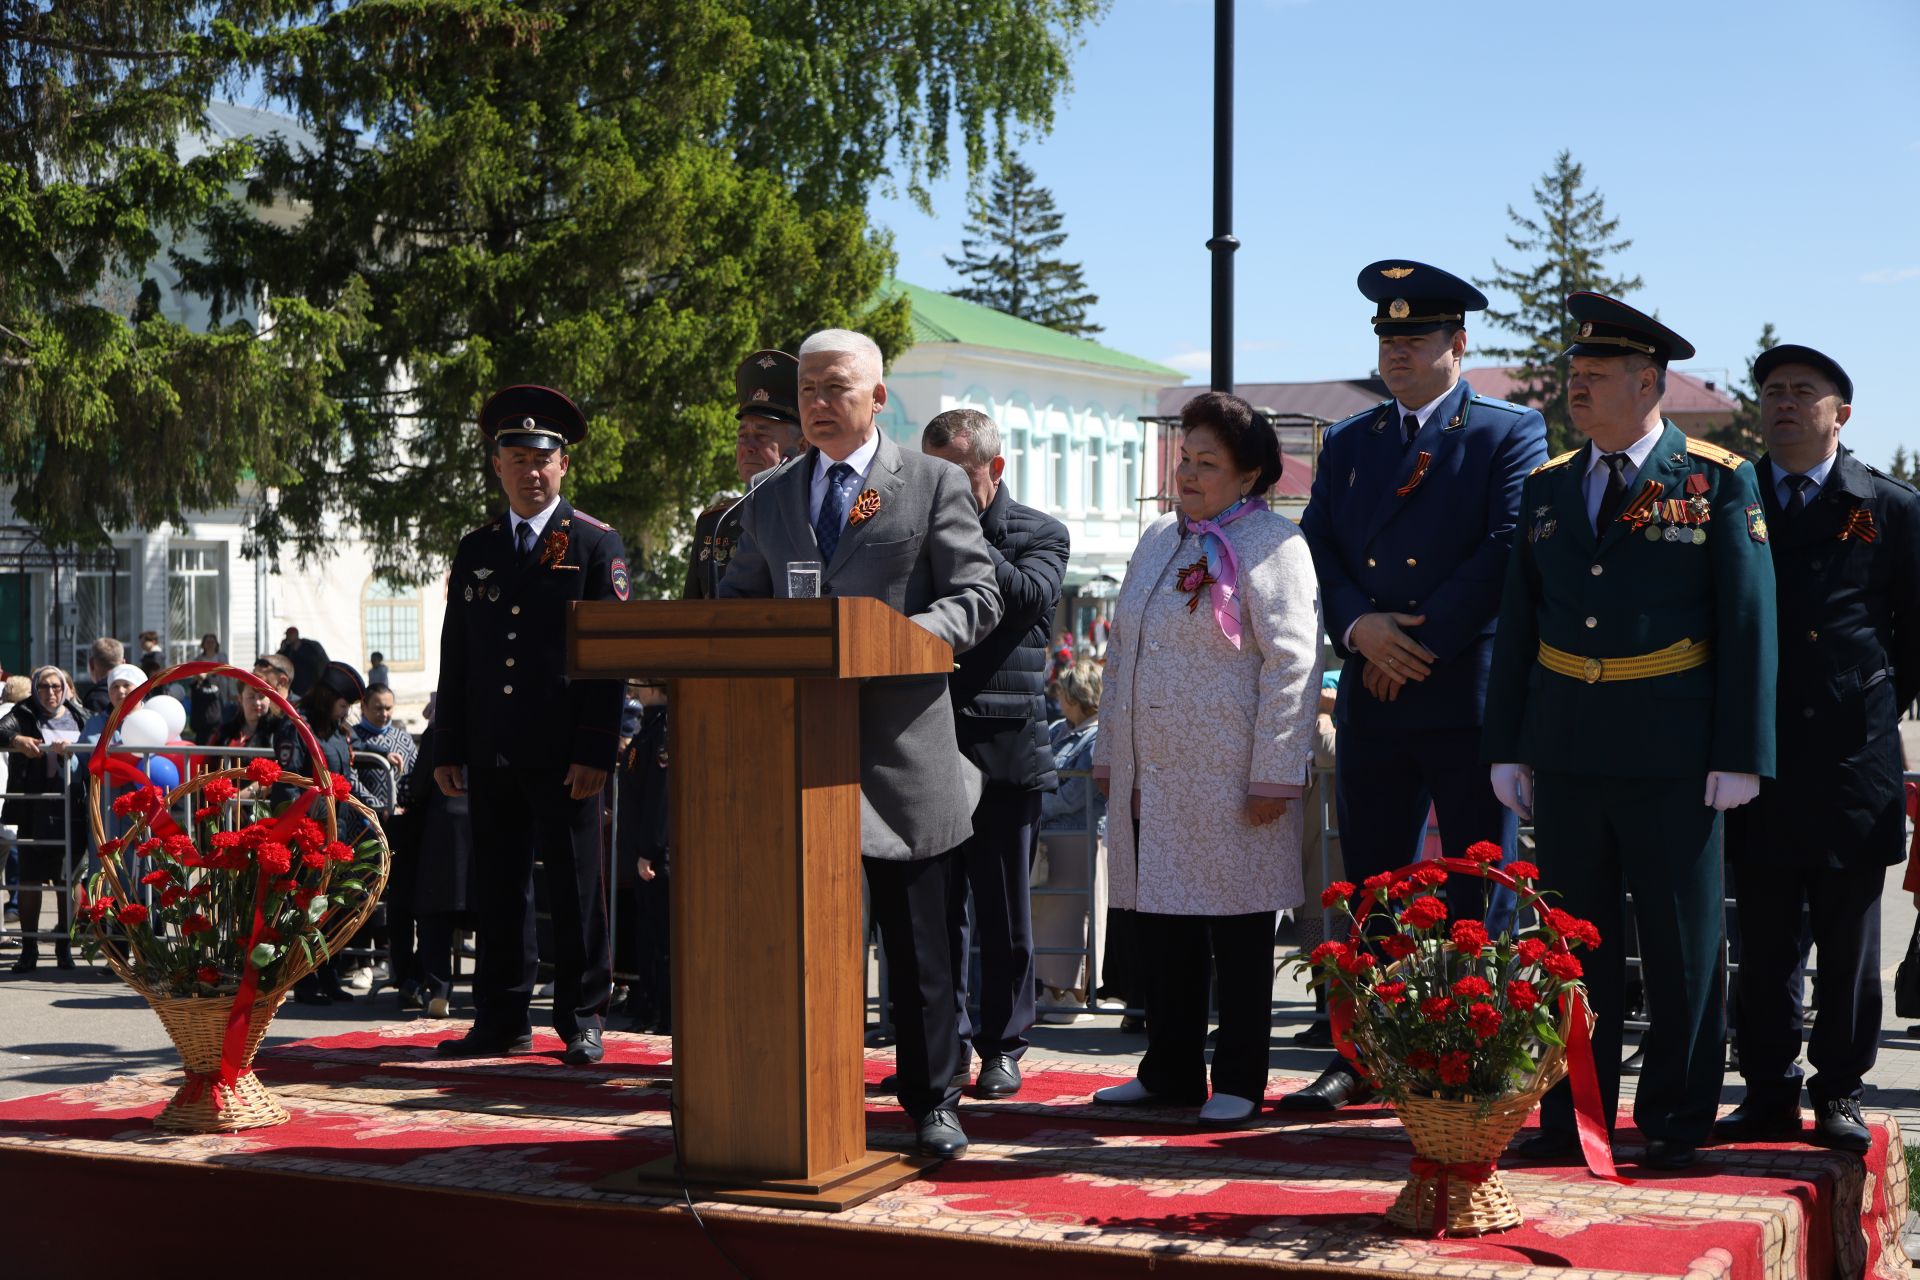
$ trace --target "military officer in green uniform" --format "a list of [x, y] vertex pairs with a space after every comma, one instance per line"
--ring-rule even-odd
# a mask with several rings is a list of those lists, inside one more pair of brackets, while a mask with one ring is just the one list
[[[1669, 360], [1692, 357], [1693, 346], [1658, 322], [1611, 298], [1578, 292], [1566, 300], [1579, 337], [1570, 351], [1569, 414], [1588, 444], [1546, 462], [1527, 480], [1501, 608], [1486, 704], [1483, 750], [1497, 795], [1535, 828], [1543, 886], [1560, 892], [1565, 909], [1596, 924], [1604, 941], [1585, 972], [1596, 1023], [1593, 1043], [1606, 1126], [1611, 1131], [1618, 1102], [1624, 978], [1623, 891], [1633, 894], [1646, 979], [1649, 1029], [1633, 1115], [1648, 1142], [1643, 1165], [1684, 1169], [1710, 1137], [1722, 1084], [1724, 1015], [1719, 963], [1724, 925], [1720, 813], [1752, 800], [1775, 769], [1775, 587], [1765, 512], [1751, 465], [1730, 452], [1686, 436], [1658, 412]], [[1572, 1099], [1564, 1083], [1545, 1100], [1540, 1133], [1519, 1148], [1523, 1155], [1564, 1158], [1578, 1149]]]
[[[804, 450], [797, 406], [797, 359], [779, 350], [760, 350], [749, 355], [736, 370], [739, 423], [736, 438], [736, 469], [742, 485], [749, 491], [760, 478]], [[724, 577], [739, 536], [738, 504], [744, 500], [740, 495], [725, 495], [697, 517], [683, 599], [714, 598], [719, 580]]]

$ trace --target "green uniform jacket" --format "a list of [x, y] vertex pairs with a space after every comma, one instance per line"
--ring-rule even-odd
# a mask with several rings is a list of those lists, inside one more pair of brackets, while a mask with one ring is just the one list
[[[1597, 539], [1586, 511], [1584, 484], [1591, 444], [1546, 463], [1527, 479], [1499, 617], [1482, 735], [1483, 759], [1584, 776], [1685, 777], [1716, 771], [1775, 775], [1775, 710], [1778, 660], [1774, 574], [1753, 466], [1732, 453], [1690, 438], [1666, 421], [1663, 433], [1638, 474], [1623, 515], [1657, 482], [1664, 500], [1687, 500], [1689, 476], [1703, 476], [1709, 513], [1704, 523], [1677, 527], [1669, 540], [1659, 517], [1641, 529], [1618, 519]], [[1648, 655], [1684, 640], [1713, 645], [1706, 665], [1645, 679], [1593, 682], [1548, 671], [1536, 660], [1541, 642], [1585, 659]]]

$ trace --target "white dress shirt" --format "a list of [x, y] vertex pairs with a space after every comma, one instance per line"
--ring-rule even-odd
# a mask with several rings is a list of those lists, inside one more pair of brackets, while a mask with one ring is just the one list
[[[1802, 473], [1813, 482], [1804, 487], [1804, 503], [1811, 504], [1823, 488], [1837, 457], [1837, 452], [1827, 456], [1820, 463]], [[1776, 460], [1773, 464], [1777, 499], [1783, 510], [1792, 497], [1793, 489], [1785, 482], [1790, 473], [1785, 471]]]
[[1409, 408], [1402, 402], [1396, 400], [1397, 417], [1396, 422], [1404, 438], [1404, 422], [1406, 415], [1410, 413], [1415, 417], [1418, 429], [1423, 429], [1430, 417], [1440, 404], [1451, 396], [1458, 387], [1457, 382], [1440, 395], [1419, 408]]
[[530, 518], [523, 518], [516, 514], [510, 515], [510, 531], [516, 549], [521, 545], [519, 527], [524, 524], [532, 528], [531, 544], [537, 544], [543, 533], [546, 525], [560, 501], [560, 497], [557, 493], [547, 506]]
[[[810, 487], [809, 520], [816, 524], [829, 486], [828, 472], [836, 463], [821, 451], [817, 456]], [[852, 490], [857, 493], [867, 474], [877, 453], [880, 438], [877, 426], [874, 434], [843, 461], [853, 469], [856, 479]], [[843, 531], [853, 503], [848, 502], [841, 511], [841, 526]]]
[[[1585, 478], [1586, 509], [1590, 523], [1597, 517], [1611, 471], [1604, 461], [1604, 452], [1595, 445]], [[1628, 463], [1622, 468], [1621, 477], [1630, 494], [1634, 488], [1638, 474], [1664, 431], [1664, 422], [1654, 427], [1624, 450], [1628, 457]]]

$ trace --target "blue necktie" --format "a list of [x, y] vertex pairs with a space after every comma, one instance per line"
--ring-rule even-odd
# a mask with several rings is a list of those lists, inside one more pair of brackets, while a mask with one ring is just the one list
[[841, 536], [846, 504], [843, 483], [854, 474], [851, 465], [843, 462], [834, 464], [827, 473], [828, 485], [814, 526], [817, 541], [824, 561], [831, 561]]
[[533, 545], [533, 531], [530, 523], [522, 521], [518, 524], [516, 535], [516, 548], [520, 559], [523, 565], [529, 560]]

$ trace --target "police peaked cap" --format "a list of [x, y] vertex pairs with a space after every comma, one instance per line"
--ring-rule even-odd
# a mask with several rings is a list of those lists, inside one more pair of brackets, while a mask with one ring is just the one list
[[1486, 296], [1471, 283], [1430, 265], [1403, 259], [1391, 259], [1374, 262], [1361, 270], [1356, 283], [1363, 296], [1378, 305], [1371, 322], [1377, 336], [1414, 335], [1435, 331], [1445, 325], [1464, 323], [1465, 312], [1483, 310], [1489, 305]]
[[1656, 320], [1615, 299], [1592, 292], [1576, 292], [1564, 299], [1568, 314], [1578, 323], [1576, 341], [1567, 350], [1567, 355], [1586, 357], [1624, 357], [1635, 354], [1646, 355], [1663, 368], [1673, 359], [1688, 360], [1696, 354], [1691, 343]]
[[750, 353], [737, 368], [735, 378], [739, 417], [755, 416], [795, 426], [799, 425], [797, 378], [798, 358], [779, 350], [765, 349]]
[[1853, 400], [1853, 385], [1849, 376], [1835, 360], [1812, 348], [1793, 344], [1782, 344], [1768, 349], [1755, 358], [1753, 365], [1753, 382], [1756, 388], [1763, 386], [1771, 371], [1785, 364], [1804, 364], [1821, 371], [1833, 381], [1840, 394], [1842, 403], [1851, 404]]
[[316, 684], [326, 686], [347, 700], [357, 702], [365, 697], [365, 685], [359, 673], [350, 665], [337, 660], [329, 662], [316, 678]]
[[566, 395], [547, 387], [523, 383], [495, 392], [481, 409], [479, 421], [482, 433], [498, 447], [522, 447], [548, 450], [581, 442], [586, 434], [587, 425], [583, 414]]

